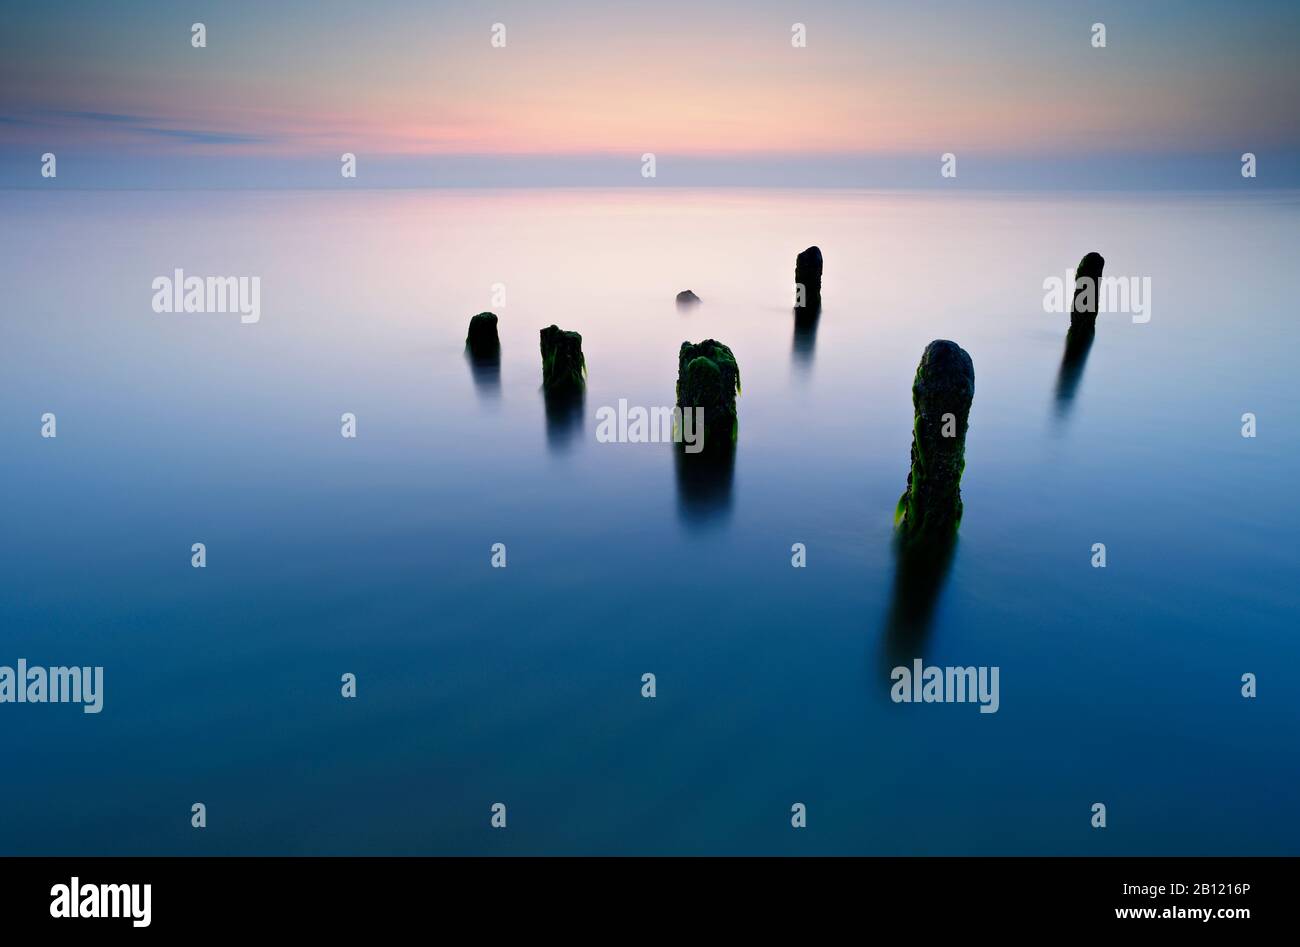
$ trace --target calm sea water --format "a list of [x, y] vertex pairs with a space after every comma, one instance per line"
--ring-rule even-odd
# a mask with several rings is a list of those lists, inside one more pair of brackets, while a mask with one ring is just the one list
[[[1, 193], [0, 270], [6, 301], [0, 350], [0, 663], [104, 665], [105, 707], [97, 716], [59, 705], [0, 705], [0, 853], [496, 853], [1251, 854], [1300, 852], [1300, 719], [1295, 262], [1300, 197], [627, 191]], [[959, 546], [926, 602], [897, 602], [890, 522], [908, 470], [911, 380], [924, 345], [949, 337], [970, 351], [976, 371]], [[684, 476], [667, 445], [597, 443], [593, 414], [602, 405], [672, 405], [678, 345], [711, 337], [731, 345], [741, 366], [740, 439], [731, 478], [702, 484]], [[1152, 278], [1151, 322], [1105, 314], [1078, 377], [1060, 378], [1066, 317], [1043, 312], [1043, 284], [1095, 249], [1109, 274]], [[889, 667], [909, 662], [1000, 666], [1000, 710], [889, 702]], [[261, 323], [221, 314], [154, 314], [150, 282], [180, 267], [192, 275], [260, 275]], [[539, 328], [551, 323], [583, 333], [590, 387], [577, 420], [548, 411], [540, 390]], [[795, 333], [789, 308], [794, 254], [813, 243], [826, 255], [825, 310], [814, 332]], [[500, 374], [475, 373], [462, 354], [468, 316], [489, 308], [501, 315]], [[901, 638], [886, 628], [894, 609], [930, 610], [928, 623]], [[492, 803], [508, 804], [508, 830], [488, 827]], [[705, 301], [683, 313], [672, 297], [690, 287]], [[190, 828], [191, 803], [207, 804], [209, 828]], [[190, 568], [191, 543], [207, 543], [208, 568]], [[42, 413], [57, 414], [58, 439], [39, 437]], [[340, 697], [342, 673], [358, 675], [358, 699]], [[790, 828], [792, 803], [808, 806], [808, 829]], [[1108, 828], [1090, 828], [1092, 803], [1108, 805]], [[341, 413], [357, 415], [358, 438], [340, 437]], [[1094, 542], [1107, 544], [1108, 568], [1089, 566]], [[642, 673], [657, 674], [657, 698], [640, 697]], [[1256, 700], [1239, 694], [1245, 672], [1259, 675]], [[1258, 416], [1258, 438], [1240, 436], [1244, 412]], [[508, 568], [488, 565], [496, 542], [507, 544]], [[794, 542], [807, 545], [807, 569], [790, 566]]]

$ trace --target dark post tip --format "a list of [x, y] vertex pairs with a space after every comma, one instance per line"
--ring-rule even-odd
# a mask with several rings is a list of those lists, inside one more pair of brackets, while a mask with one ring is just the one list
[[823, 266], [822, 253], [818, 247], [812, 246], [799, 253], [796, 259], [795, 275], [796, 293], [796, 308], [807, 308], [815, 311], [821, 308], [821, 289]]
[[1095, 326], [1098, 304], [1098, 295], [1105, 261], [1101, 254], [1094, 251], [1086, 254], [1079, 263], [1075, 277], [1075, 288], [1071, 310], [1071, 327], [1091, 328]]
[[490, 312], [482, 312], [473, 316], [469, 323], [466, 344], [471, 354], [476, 357], [490, 357], [498, 351], [500, 346], [497, 327], [498, 317]]

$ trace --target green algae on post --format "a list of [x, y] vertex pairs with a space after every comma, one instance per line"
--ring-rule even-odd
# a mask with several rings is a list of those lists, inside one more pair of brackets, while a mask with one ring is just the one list
[[702, 408], [704, 446], [734, 443], [738, 430], [738, 418], [735, 399], [740, 392], [740, 378], [738, 366], [731, 349], [716, 340], [708, 339], [697, 344], [683, 342], [679, 351], [679, 371], [677, 385], [677, 406], [683, 409]]
[[963, 513], [960, 484], [965, 465], [964, 447], [974, 390], [973, 364], [969, 354], [954, 342], [938, 339], [926, 346], [913, 382], [914, 423], [910, 470], [906, 489], [897, 506], [895, 520], [905, 541], [947, 539], [955, 533]]
[[561, 330], [554, 324], [540, 330], [540, 346], [542, 359], [543, 387], [548, 391], [556, 392], [569, 390], [574, 391], [584, 389], [586, 371], [585, 358], [582, 351], [582, 336], [577, 332]]

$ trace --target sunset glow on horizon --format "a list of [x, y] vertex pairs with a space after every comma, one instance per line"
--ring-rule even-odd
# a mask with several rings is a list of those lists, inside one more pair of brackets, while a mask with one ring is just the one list
[[[301, 155], [342, 149], [373, 154], [599, 155], [653, 150], [682, 155], [883, 154], [956, 149], [995, 152], [1203, 150], [1240, 142], [1294, 146], [1300, 139], [1300, 122], [1275, 92], [1296, 87], [1285, 44], [1271, 39], [1278, 22], [1293, 23], [1298, 15], [1285, 4], [1260, 5], [1239, 22], [1198, 16], [1198, 4], [1149, 4], [1141, 13], [1108, 3], [1084, 16], [1035, 4], [995, 4], [978, 13], [953, 3], [918, 4], [910, 13], [873, 14], [852, 3], [800, 3], [808, 46], [791, 46], [792, 14], [783, 4], [745, 4], [748, 16], [732, 16], [726, 3], [701, 11], [676, 2], [613, 13], [592, 2], [549, 5], [409, 5], [404, 15], [368, 17], [359, 5], [290, 3], [246, 18], [233, 3], [205, 14], [209, 46], [190, 48], [190, 13], [169, 12], [166, 4], [136, 3], [114, 11], [109, 21], [95, 4], [63, 4], [63, 13], [6, 11], [6, 37], [35, 34], [42, 40], [7, 50], [0, 110], [9, 144], [214, 154]], [[1086, 20], [1105, 13], [1113, 41], [1105, 51], [1089, 48]], [[490, 30], [499, 21], [509, 30], [505, 48], [490, 45]], [[1187, 55], [1170, 55], [1171, 14]], [[1249, 45], [1252, 69], [1244, 75], [1233, 62]]]

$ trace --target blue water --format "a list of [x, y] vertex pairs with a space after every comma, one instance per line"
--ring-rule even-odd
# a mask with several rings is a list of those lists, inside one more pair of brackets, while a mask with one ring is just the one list
[[[0, 273], [7, 301], [0, 344], [0, 663], [104, 665], [104, 711], [94, 716], [67, 705], [0, 704], [0, 852], [21, 854], [456, 853], [1300, 854], [1300, 649], [1294, 274], [1300, 198], [1293, 194], [1160, 196], [627, 190], [615, 192], [0, 192]], [[955, 339], [976, 366], [960, 540], [925, 621], [900, 638], [886, 627], [896, 594], [891, 516], [908, 474], [912, 376], [926, 342]], [[678, 345], [710, 336], [734, 349], [744, 382], [734, 475], [705, 487], [683, 479], [668, 445], [597, 443], [594, 414], [601, 405], [672, 405]], [[1152, 278], [1151, 322], [1104, 314], [1072, 397], [1057, 388], [1067, 316], [1044, 313], [1042, 283], [1098, 249], [1110, 274]], [[931, 664], [1000, 666], [1000, 709], [891, 703], [889, 669], [915, 656]], [[236, 314], [154, 314], [150, 281], [179, 267], [194, 275], [260, 275], [262, 321], [242, 326]], [[583, 333], [590, 385], [577, 423], [546, 415], [536, 332], [550, 322]], [[814, 333], [795, 336], [789, 306], [793, 257], [811, 243], [826, 254], [825, 310]], [[461, 351], [469, 315], [490, 308], [502, 317], [500, 377], [475, 374]], [[689, 287], [705, 302], [679, 312], [672, 297]], [[492, 803], [508, 805], [508, 829], [489, 827]], [[191, 543], [207, 544], [208, 568], [190, 568]], [[340, 437], [341, 413], [357, 414], [358, 438]], [[42, 413], [57, 414], [57, 439], [40, 438]], [[190, 828], [192, 803], [208, 806], [208, 828]], [[1107, 829], [1090, 828], [1092, 803], [1107, 804]], [[340, 697], [343, 673], [358, 675], [358, 698]], [[792, 543], [807, 545], [807, 569], [790, 567]], [[808, 828], [790, 828], [793, 803], [807, 805]], [[1094, 542], [1107, 544], [1107, 568], [1090, 567]], [[657, 674], [657, 698], [640, 697], [644, 672]], [[1258, 416], [1258, 437], [1240, 436], [1244, 412]], [[496, 542], [507, 544], [507, 569], [489, 566]], [[1258, 698], [1241, 697], [1246, 672], [1258, 675]]]

